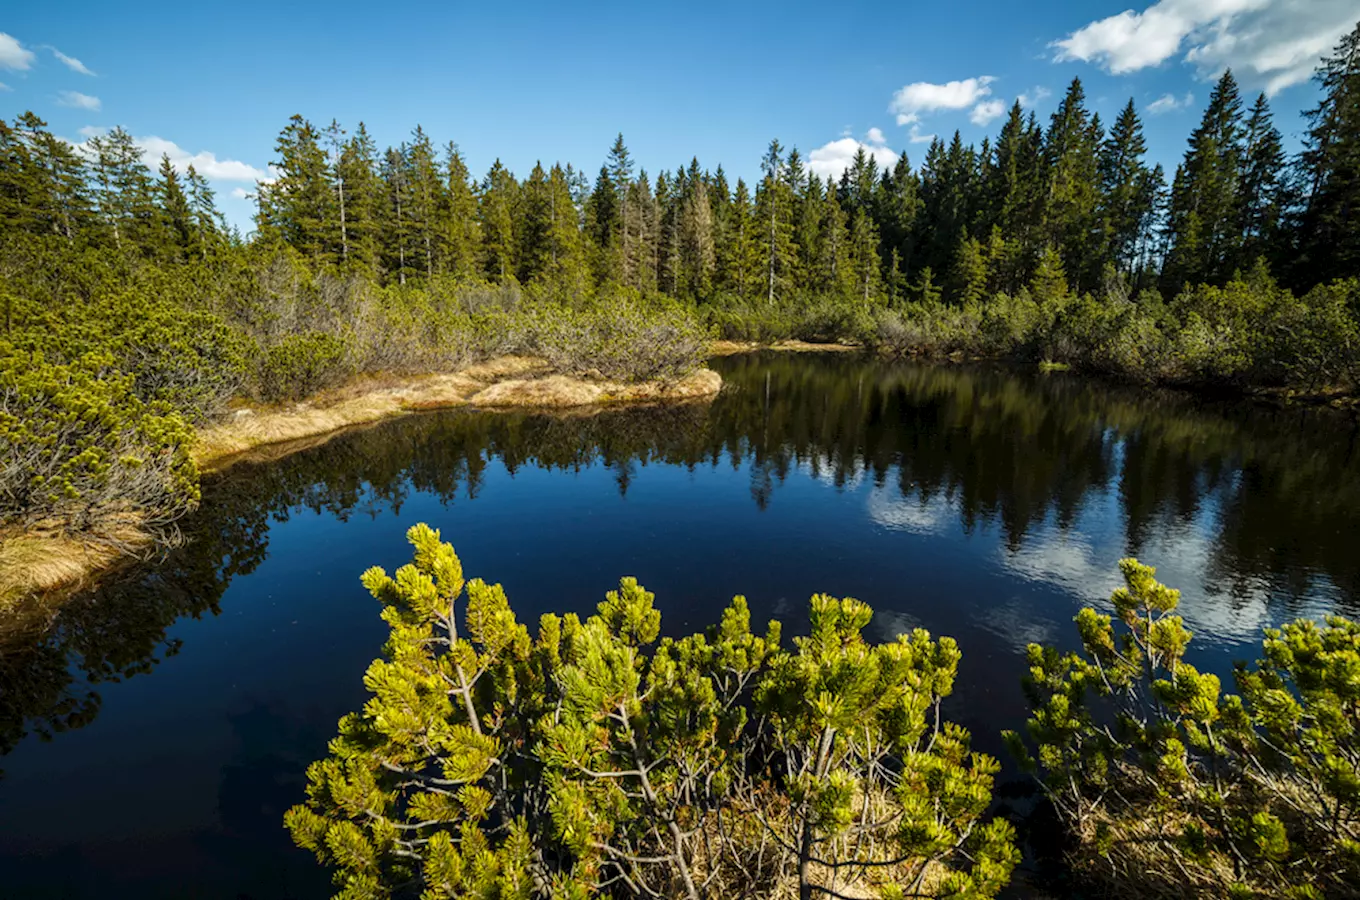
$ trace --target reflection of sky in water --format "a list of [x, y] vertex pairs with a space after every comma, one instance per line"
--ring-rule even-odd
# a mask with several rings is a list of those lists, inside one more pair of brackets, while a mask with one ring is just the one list
[[[1301, 445], [1277, 423], [1207, 422], [1214, 448], [1202, 447], [1199, 412], [1137, 407], [1118, 430], [1098, 418], [1111, 399], [1093, 386], [868, 362], [778, 358], [724, 361], [731, 390], [710, 408], [610, 414], [574, 421], [530, 416], [437, 415], [399, 420], [210, 485], [186, 559], [203, 563], [221, 612], [190, 616], [180, 606], [150, 628], [185, 645], [147, 675], [98, 686], [104, 702], [96, 721], [44, 745], [30, 738], [0, 762], [0, 893], [52, 887], [51, 897], [138, 896], [278, 900], [328, 896], [322, 873], [287, 841], [278, 819], [300, 795], [304, 764], [322, 754], [338, 717], [364, 702], [361, 674], [381, 645], [385, 630], [356, 576], [370, 564], [394, 568], [410, 559], [402, 533], [417, 520], [430, 522], [455, 544], [469, 575], [503, 583], [520, 620], [532, 628], [543, 611], [589, 613], [621, 575], [634, 575], [655, 594], [669, 635], [701, 629], [739, 592], [749, 598], [754, 628], [778, 616], [789, 638], [805, 631], [807, 599], [813, 592], [859, 597], [876, 610], [869, 637], [885, 641], [918, 627], [956, 638], [964, 657], [947, 713], [973, 730], [977, 748], [1001, 755], [998, 730], [1023, 724], [1022, 653], [1029, 642], [1073, 645], [1072, 615], [1085, 603], [1106, 609], [1136, 520], [1136, 554], [1181, 594], [1195, 662], [1225, 673], [1232, 658], [1254, 657], [1261, 628], [1300, 615], [1316, 616], [1347, 599], [1337, 584], [1353, 583], [1354, 505], [1333, 501], [1357, 480], [1328, 436]], [[126, 622], [99, 618], [101, 608], [139, 611], [139, 592], [159, 592], [174, 567], [161, 567], [118, 606], [93, 605], [91, 653], [117, 641]], [[216, 573], [232, 558], [259, 560], [226, 584]], [[1237, 456], [1247, 438], [1266, 441], [1249, 468]], [[1286, 478], [1322, 457], [1301, 483]]]

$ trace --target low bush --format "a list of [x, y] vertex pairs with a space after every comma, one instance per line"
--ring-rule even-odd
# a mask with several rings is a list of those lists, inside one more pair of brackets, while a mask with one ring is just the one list
[[372, 663], [363, 681], [373, 695], [360, 711], [343, 717], [328, 757], [308, 768], [308, 799], [284, 817], [295, 841], [334, 868], [339, 897], [377, 897], [398, 889], [431, 898], [741, 897], [994, 897], [1019, 860], [1009, 823], [986, 818], [997, 761], [970, 751], [966, 730], [940, 721], [939, 704], [951, 691], [960, 655], [953, 642], [919, 630], [879, 646], [863, 639], [872, 611], [856, 600], [813, 597], [810, 634], [782, 650], [777, 622], [763, 636], [751, 633], [749, 609], [739, 596], [706, 633], [659, 641], [660, 617], [650, 593], [626, 577], [590, 617], [545, 615], [535, 636], [518, 623], [500, 586], [465, 580], [460, 560], [436, 532], [421, 524], [409, 531], [415, 559], [392, 576], [373, 568], [362, 576], [392, 631], [383, 658]]
[[529, 350], [545, 358], [557, 371], [594, 375], [617, 381], [677, 380], [700, 366], [707, 355], [710, 336], [689, 311], [676, 305], [645, 304], [635, 299], [623, 298], [602, 301], [580, 310], [552, 307], [536, 311], [533, 317]]
[[340, 382], [349, 372], [346, 362], [346, 346], [340, 338], [326, 333], [314, 332], [287, 336], [264, 352], [258, 377], [258, 392], [265, 399], [273, 401], [299, 399]]
[[1183, 660], [1192, 636], [1176, 614], [1180, 593], [1156, 582], [1154, 570], [1131, 559], [1120, 562], [1126, 585], [1112, 595], [1113, 617], [1087, 607], [1076, 618], [1082, 650], [1068, 653], [1031, 644], [1025, 689], [1033, 708], [1027, 732], [1037, 758], [1018, 734], [1006, 736], [1022, 766], [1033, 773], [1074, 840], [1074, 869], [1108, 894], [1135, 897], [1313, 898], [1355, 896], [1360, 882], [1360, 626], [1336, 617], [1321, 625], [1308, 619], [1266, 631], [1262, 659], [1253, 666], [1238, 664], [1235, 678], [1240, 695], [1224, 693], [1218, 676], [1202, 673]]
[[188, 451], [193, 435], [188, 423], [164, 401], [144, 402], [135, 393], [133, 376], [117, 372], [111, 354], [90, 354], [68, 364], [51, 363], [39, 353], [0, 348], [0, 522], [25, 526], [48, 523], [96, 533], [116, 520], [122, 524], [155, 525], [169, 522], [198, 502], [197, 472]]

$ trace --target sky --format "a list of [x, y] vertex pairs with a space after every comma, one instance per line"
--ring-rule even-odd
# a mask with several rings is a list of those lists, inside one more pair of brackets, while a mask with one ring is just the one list
[[119, 124], [137, 138], [154, 167], [164, 152], [181, 169], [191, 163], [212, 181], [228, 219], [248, 232], [256, 179], [268, 178], [276, 135], [295, 112], [318, 124], [364, 122], [380, 147], [399, 144], [419, 123], [438, 145], [456, 140], [474, 173], [484, 173], [498, 157], [522, 178], [538, 160], [569, 162], [594, 175], [619, 131], [639, 165], [654, 174], [698, 158], [702, 166], [753, 180], [770, 139], [798, 148], [816, 172], [837, 176], [861, 144], [887, 165], [903, 153], [919, 165], [931, 136], [959, 132], [971, 143], [995, 133], [1016, 98], [1046, 121], [1074, 76], [1082, 78], [1089, 106], [1108, 123], [1131, 97], [1144, 117], [1151, 159], [1173, 170], [1218, 75], [1231, 66], [1247, 100], [1265, 90], [1288, 148], [1296, 148], [1305, 125], [1299, 113], [1318, 99], [1311, 70], [1360, 17], [1356, 0], [1118, 0], [906, 2], [854, 9], [807, 3], [572, 4], [556, 2], [362, 4], [340, 0], [306, 9], [280, 3], [145, 5], [68, 1], [14, 4], [0, 14], [0, 119], [32, 110], [74, 144]]

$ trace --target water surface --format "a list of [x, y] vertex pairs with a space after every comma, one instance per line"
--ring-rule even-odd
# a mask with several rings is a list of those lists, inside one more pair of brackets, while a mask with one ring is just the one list
[[817, 591], [859, 597], [875, 607], [874, 636], [885, 640], [914, 625], [957, 637], [965, 656], [949, 715], [972, 729], [979, 747], [1000, 754], [999, 730], [1022, 723], [1021, 654], [1028, 641], [1072, 643], [1071, 618], [1083, 603], [1102, 603], [1118, 582], [1116, 560], [1135, 554], [1181, 591], [1197, 664], [1227, 673], [1232, 659], [1250, 657], [1263, 627], [1296, 617], [1355, 611], [1360, 598], [1360, 449], [1353, 419], [1306, 411], [1274, 411], [1027, 373], [898, 365], [842, 356], [749, 355], [714, 361], [728, 385], [713, 404], [570, 416], [453, 412], [415, 416], [345, 435], [278, 461], [241, 464], [205, 485], [203, 509], [186, 523], [187, 547], [69, 605], [44, 639], [3, 645], [0, 669], [0, 893], [17, 897], [319, 898], [329, 896], [326, 875], [284, 834], [281, 813], [301, 797], [305, 764], [323, 754], [338, 717], [363, 703], [362, 673], [385, 639], [376, 604], [357, 582], [367, 565], [400, 566], [410, 557], [402, 534], [413, 522], [428, 521], [453, 542], [469, 575], [502, 582], [523, 622], [549, 611], [589, 612], [621, 575], [635, 575], [656, 595], [667, 633], [697, 630], [712, 621], [735, 593], [747, 595], [757, 622], [776, 615], [795, 633], [805, 628], [807, 596]]

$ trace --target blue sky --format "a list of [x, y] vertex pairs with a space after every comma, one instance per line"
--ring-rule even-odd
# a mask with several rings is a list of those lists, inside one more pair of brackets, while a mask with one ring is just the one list
[[0, 118], [31, 109], [72, 142], [117, 124], [127, 128], [157, 160], [162, 152], [211, 176], [231, 221], [248, 227], [252, 204], [238, 196], [267, 174], [275, 136], [294, 112], [317, 122], [366, 123], [380, 146], [399, 143], [419, 122], [438, 144], [455, 139], [479, 176], [498, 156], [521, 176], [538, 160], [572, 162], [593, 175], [619, 130], [640, 164], [653, 173], [697, 158], [750, 180], [771, 137], [796, 146], [823, 172], [837, 172], [862, 141], [885, 162], [904, 150], [918, 164], [928, 135], [961, 130], [967, 141], [996, 133], [1000, 113], [1017, 97], [1046, 119], [1073, 76], [1083, 78], [1090, 106], [1108, 121], [1131, 96], [1143, 113], [1153, 159], [1174, 167], [1217, 74], [1230, 65], [1247, 93], [1270, 91], [1278, 125], [1292, 148], [1303, 126], [1298, 112], [1316, 101], [1308, 73], [1360, 15], [1354, 0], [1140, 0], [1041, 2], [903, 3], [849, 11], [796, 2], [781, 4], [360, 4], [342, 0], [304, 10], [277, 3], [187, 4], [157, 10], [72, 0], [12, 5], [0, 18]]

